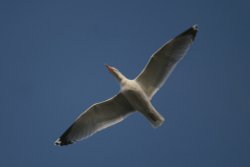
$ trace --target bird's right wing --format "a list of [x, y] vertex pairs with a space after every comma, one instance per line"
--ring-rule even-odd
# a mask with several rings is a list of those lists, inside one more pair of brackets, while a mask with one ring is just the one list
[[55, 144], [58, 145], [64, 145], [71, 144], [75, 142], [88, 137], [101, 130], [111, 126], [121, 121], [127, 116], [134, 111], [133, 109], [125, 98], [120, 92], [119, 94], [103, 102], [99, 103], [93, 105], [80, 115], [72, 125], [62, 134], [60, 138], [56, 140]]
[[137, 76], [136, 81], [140, 84], [144, 91], [151, 100], [153, 96], [164, 83], [167, 78], [171, 73], [174, 68], [177, 64], [185, 55], [192, 43], [198, 30], [196, 24], [176, 37], [169, 41], [162, 47], [154, 53], [141, 73]]

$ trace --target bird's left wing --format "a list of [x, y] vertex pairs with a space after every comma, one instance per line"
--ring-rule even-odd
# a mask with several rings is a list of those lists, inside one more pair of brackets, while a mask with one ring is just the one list
[[101, 130], [111, 126], [121, 121], [127, 116], [134, 111], [133, 110], [133, 109], [125, 98], [121, 93], [120, 93], [115, 96], [105, 101], [98, 103], [95, 104], [90, 107], [78, 117], [72, 125], [64, 132], [60, 138], [56, 140], [55, 144], [58, 145], [64, 145], [71, 144], [75, 142], [88, 137]]
[[174, 68], [177, 64], [185, 55], [192, 43], [195, 37], [198, 30], [198, 28], [196, 24], [176, 37], [169, 41], [162, 47], [154, 53], [145, 67], [141, 73], [137, 76], [136, 81], [140, 84], [144, 91], [148, 96], [151, 99], [153, 96], [163, 84], [169, 75], [170, 75]]

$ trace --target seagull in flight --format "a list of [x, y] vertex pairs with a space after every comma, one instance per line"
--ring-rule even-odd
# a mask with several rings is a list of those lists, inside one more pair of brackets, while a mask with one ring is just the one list
[[120, 84], [120, 92], [111, 98], [99, 103], [95, 103], [78, 116], [69, 128], [55, 141], [54, 145], [65, 146], [89, 137], [97, 132], [116, 124], [120, 122], [133, 113], [138, 112], [146, 118], [154, 128], [160, 127], [164, 121], [164, 117], [159, 113], [151, 103], [151, 99], [164, 83], [175, 67], [186, 54], [195, 38], [198, 29], [198, 25], [194, 25], [166, 43], [153, 54], [144, 68], [141, 72], [135, 79], [131, 80], [126, 77], [116, 68], [108, 65], [105, 65], [108, 70]]

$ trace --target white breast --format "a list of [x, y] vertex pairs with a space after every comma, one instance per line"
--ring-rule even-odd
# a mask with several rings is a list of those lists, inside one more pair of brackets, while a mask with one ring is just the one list
[[151, 105], [149, 99], [146, 94], [138, 83], [134, 80], [126, 80], [121, 82], [121, 92], [126, 98], [129, 102], [134, 108], [135, 110], [140, 111], [149, 109]]

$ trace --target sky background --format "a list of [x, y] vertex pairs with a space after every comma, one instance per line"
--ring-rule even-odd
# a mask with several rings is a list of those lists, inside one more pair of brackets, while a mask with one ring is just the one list
[[[99, 1], [95, 0], [49, 1], [28, 1], [0, 0], [0, 7], [0, 129], [1, 133], [0, 152], [0, 166], [10, 167], [14, 166], [39, 167], [61, 166], [118, 167], [138, 166], [149, 167], [155, 166], [186, 167], [200, 166], [205, 167], [250, 167], [250, 61], [249, 46], [250, 14], [249, 10], [250, 2], [246, 0], [212, 0], [208, 1], [198, 0], [143, 0], [129, 0], [123, 1], [113, 0]], [[177, 67], [161, 90], [157, 93], [152, 102], [159, 112], [166, 118], [166, 122], [158, 129], [153, 129], [147, 121], [139, 114], [134, 114], [121, 123], [100, 132], [88, 139], [66, 147], [57, 147], [52, 144], [81, 112], [94, 103], [107, 99], [119, 91], [119, 86], [117, 82], [107, 71], [103, 65], [105, 63], [115, 66], [128, 77], [132, 79], [141, 71], [151, 55], [163, 44], [194, 24], [199, 24], [199, 32], [196, 39], [187, 55]]]

